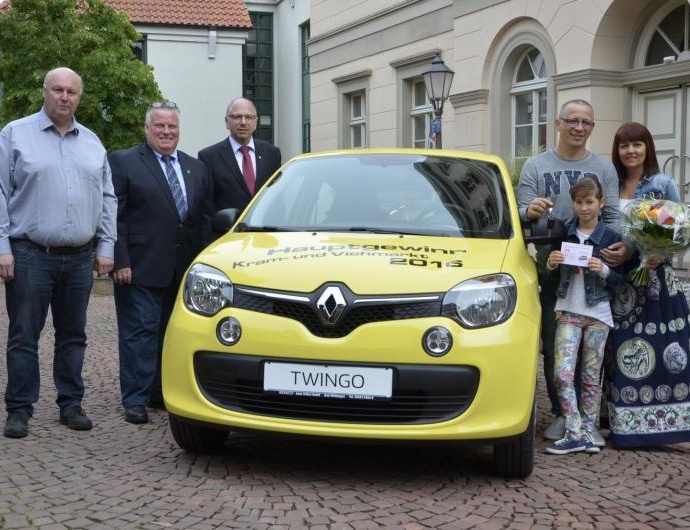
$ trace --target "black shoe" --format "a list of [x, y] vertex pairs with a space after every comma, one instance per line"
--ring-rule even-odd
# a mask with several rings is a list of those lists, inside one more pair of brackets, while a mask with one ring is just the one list
[[86, 415], [80, 405], [74, 405], [60, 411], [60, 423], [67, 426], [73, 430], [90, 430], [92, 427], [92, 422]]
[[158, 397], [153, 397], [149, 399], [148, 403], [148, 407], [154, 409], [162, 410], [166, 410], [165, 404], [163, 399], [162, 396], [156, 396]]
[[22, 410], [13, 410], [8, 412], [8, 416], [4, 428], [4, 436], [10, 438], [22, 438], [27, 436], [28, 432], [28, 422], [30, 415], [28, 411]]
[[132, 406], [127, 408], [126, 406], [124, 416], [125, 421], [134, 424], [140, 424], [147, 423], [149, 420], [147, 412], [145, 406]]

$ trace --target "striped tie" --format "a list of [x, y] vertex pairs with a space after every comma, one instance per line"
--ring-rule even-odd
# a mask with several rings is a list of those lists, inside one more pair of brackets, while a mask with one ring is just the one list
[[187, 206], [185, 197], [179, 182], [179, 180], [172, 164], [174, 157], [166, 156], [165, 155], [161, 157], [164, 163], [167, 180], [171, 190], [175, 204], [179, 214], [180, 219], [184, 219], [187, 213]]

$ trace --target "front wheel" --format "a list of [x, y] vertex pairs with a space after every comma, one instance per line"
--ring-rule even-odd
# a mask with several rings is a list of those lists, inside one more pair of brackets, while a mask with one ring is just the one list
[[516, 478], [523, 479], [527, 477], [532, 473], [534, 465], [534, 446], [536, 427], [536, 402], [532, 406], [532, 411], [527, 430], [520, 436], [507, 442], [499, 443], [495, 444], [493, 453], [494, 467], [496, 473], [506, 478]]
[[223, 446], [228, 437], [229, 431], [224, 429], [216, 429], [185, 422], [169, 414], [169, 423], [171, 432], [175, 441], [180, 448], [189, 453], [211, 453], [218, 452]]

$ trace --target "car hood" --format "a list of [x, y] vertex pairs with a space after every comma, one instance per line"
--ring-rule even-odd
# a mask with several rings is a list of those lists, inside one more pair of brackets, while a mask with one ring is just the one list
[[480, 239], [399, 235], [387, 235], [366, 233], [350, 234], [326, 232], [230, 233], [218, 240], [199, 255], [196, 260], [224, 271], [233, 283], [266, 288], [310, 292], [326, 282], [342, 282], [358, 294], [374, 293], [427, 292], [445, 291], [465, 279], [501, 271], [505, 255], [512, 240]]

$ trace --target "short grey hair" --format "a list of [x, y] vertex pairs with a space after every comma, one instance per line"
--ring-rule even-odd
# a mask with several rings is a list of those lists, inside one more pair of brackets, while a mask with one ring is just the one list
[[593, 114], [594, 112], [593, 106], [587, 101], [582, 99], [571, 99], [562, 104], [559, 111], [559, 117], [563, 116], [564, 111], [567, 106], [572, 104], [577, 105], [589, 107], [592, 111]]

